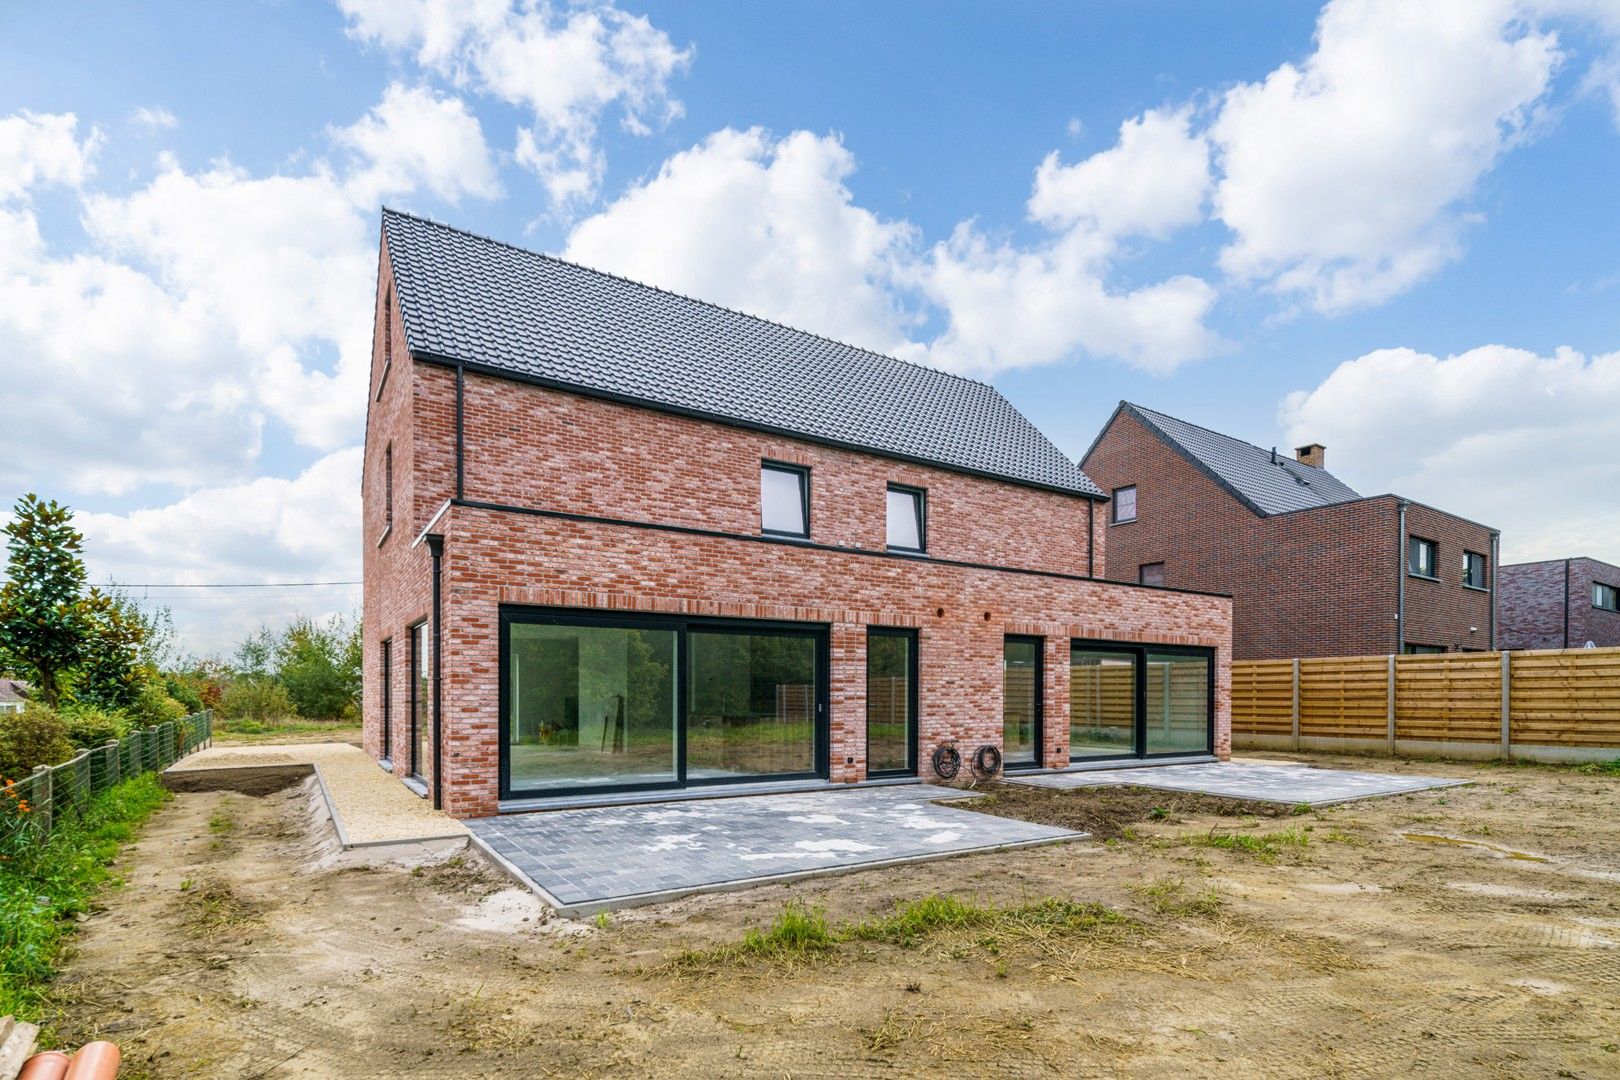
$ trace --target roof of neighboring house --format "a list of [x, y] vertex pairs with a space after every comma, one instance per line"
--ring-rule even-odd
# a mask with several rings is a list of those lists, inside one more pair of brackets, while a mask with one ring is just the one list
[[416, 357], [643, 406], [1089, 497], [1106, 497], [1088, 476], [993, 387], [499, 242], [421, 218], [385, 208], [382, 223], [410, 353]]
[[1265, 516], [1358, 500], [1361, 495], [1324, 469], [1305, 465], [1291, 457], [1122, 400], [1102, 432], [1106, 432], [1122, 412], [1131, 415], [1259, 515]]
[[0, 703], [11, 703], [27, 701], [30, 690], [29, 684], [23, 681], [4, 677], [0, 677]]

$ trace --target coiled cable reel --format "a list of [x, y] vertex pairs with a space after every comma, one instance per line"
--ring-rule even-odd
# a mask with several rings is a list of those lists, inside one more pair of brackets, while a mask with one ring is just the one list
[[953, 744], [942, 744], [935, 749], [932, 756], [932, 764], [935, 774], [943, 779], [948, 780], [954, 779], [958, 775], [961, 765], [961, 756]]

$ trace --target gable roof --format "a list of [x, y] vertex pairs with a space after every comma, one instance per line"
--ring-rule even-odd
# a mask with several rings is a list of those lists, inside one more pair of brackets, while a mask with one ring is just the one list
[[27, 701], [30, 693], [30, 687], [27, 682], [10, 678], [0, 677], [0, 703], [10, 704]]
[[1103, 431], [1107, 431], [1122, 412], [1132, 416], [1262, 517], [1361, 499], [1361, 495], [1326, 470], [1303, 464], [1291, 457], [1122, 400]]
[[382, 223], [409, 350], [413, 357], [672, 412], [1091, 498], [1106, 497], [1080, 469], [993, 387], [495, 241], [409, 214], [383, 209]]

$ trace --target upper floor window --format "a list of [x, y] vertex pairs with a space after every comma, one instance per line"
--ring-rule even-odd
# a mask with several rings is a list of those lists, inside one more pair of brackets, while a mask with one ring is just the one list
[[1162, 561], [1157, 563], [1142, 564], [1139, 568], [1139, 584], [1153, 586], [1164, 586], [1164, 571], [1165, 565]]
[[377, 391], [379, 399], [391, 366], [393, 334], [391, 313], [392, 307], [392, 290], [390, 285], [385, 291], [381, 315], [383, 335], [383, 361]]
[[809, 470], [804, 467], [764, 461], [761, 468], [761, 518], [762, 532], [774, 535], [809, 538]]
[[1137, 488], [1133, 485], [1115, 489], [1113, 493], [1113, 521], [1117, 523], [1135, 521], [1137, 514]]
[[1437, 544], [1433, 541], [1409, 536], [1408, 545], [1408, 570], [1410, 574], [1423, 577], [1433, 578], [1437, 577]]
[[393, 454], [392, 445], [390, 444], [385, 448], [384, 456], [385, 530], [392, 527], [394, 506], [393, 483]]
[[1486, 558], [1477, 552], [1465, 551], [1464, 555], [1463, 576], [1464, 584], [1473, 587], [1482, 589], [1486, 587]]
[[887, 546], [891, 549], [915, 552], [925, 551], [926, 529], [926, 496], [923, 490], [891, 484], [887, 491]]
[[1594, 607], [1612, 611], [1620, 611], [1620, 589], [1615, 586], [1601, 583], [1594, 583], [1592, 593]]

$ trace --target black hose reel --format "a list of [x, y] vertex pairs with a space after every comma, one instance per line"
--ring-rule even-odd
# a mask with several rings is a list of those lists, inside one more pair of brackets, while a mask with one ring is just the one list
[[995, 745], [986, 744], [979, 747], [973, 755], [972, 764], [973, 770], [976, 776], [982, 779], [988, 779], [996, 775], [1002, 764], [1002, 753]]
[[953, 779], [957, 776], [961, 766], [961, 756], [953, 744], [942, 744], [935, 749], [932, 756], [932, 764], [935, 774], [941, 778], [947, 780]]
[[[953, 780], [959, 773], [962, 765], [962, 755], [953, 744], [942, 744], [935, 749], [932, 756], [933, 771], [940, 779]], [[971, 762], [972, 773], [979, 779], [993, 778], [1001, 768], [1003, 759], [1001, 752], [995, 745], [986, 744], [981, 746], [974, 752]]]

